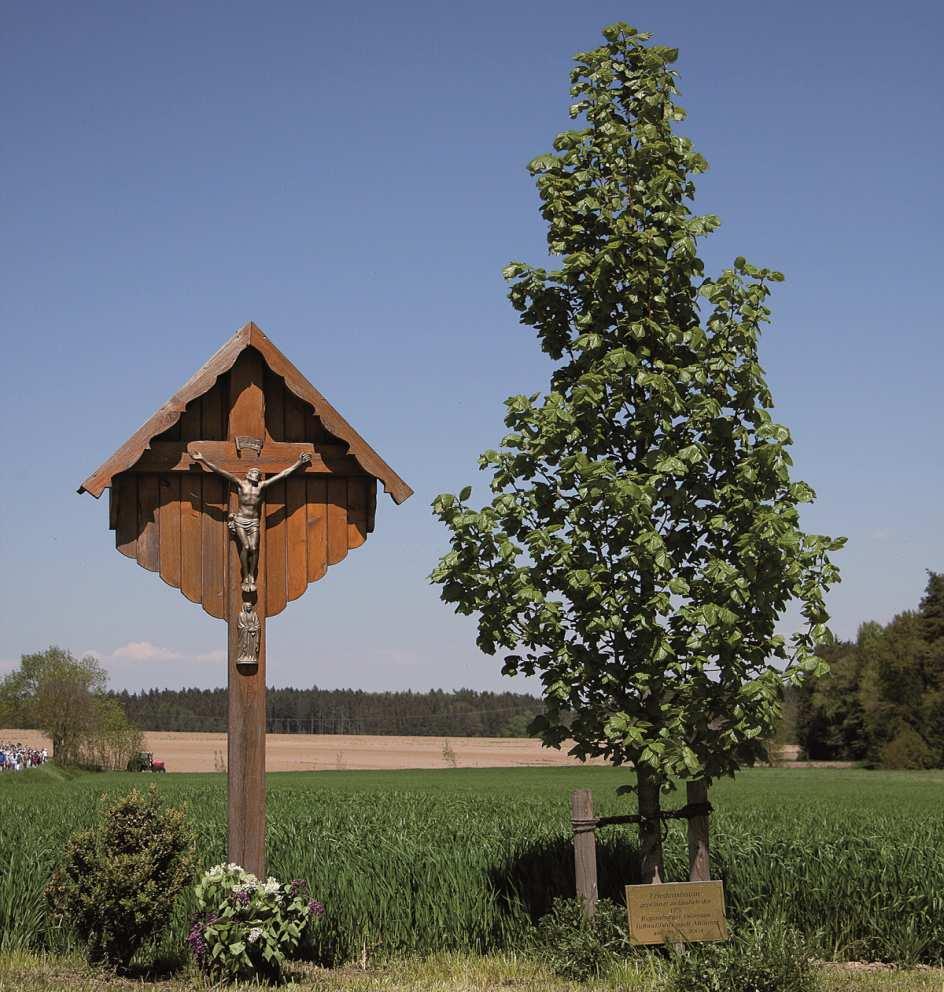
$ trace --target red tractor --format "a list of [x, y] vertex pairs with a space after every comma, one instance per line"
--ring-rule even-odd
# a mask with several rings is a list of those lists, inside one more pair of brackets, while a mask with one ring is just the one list
[[129, 762], [128, 771], [148, 771], [158, 773], [166, 773], [165, 761], [154, 760], [153, 752], [138, 752]]

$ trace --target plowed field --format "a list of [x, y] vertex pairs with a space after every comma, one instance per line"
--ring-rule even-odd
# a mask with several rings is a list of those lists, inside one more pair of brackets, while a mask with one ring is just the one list
[[[460, 738], [269, 734], [267, 738], [266, 766], [268, 771], [375, 770], [459, 767], [480, 767], [573, 766], [579, 764], [563, 751], [544, 749], [537, 740], [505, 738]], [[155, 757], [165, 761], [169, 772], [199, 772], [221, 770], [226, 760], [227, 740], [223, 733], [193, 733], [145, 732], [145, 749], [153, 752]], [[49, 739], [37, 731], [0, 728], [0, 740], [20, 742], [36, 748], [50, 747]]]

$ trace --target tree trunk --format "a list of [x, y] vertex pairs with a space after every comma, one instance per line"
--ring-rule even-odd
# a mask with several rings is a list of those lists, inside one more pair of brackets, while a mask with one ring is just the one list
[[663, 853], [662, 846], [661, 820], [659, 816], [661, 809], [660, 783], [658, 777], [640, 768], [637, 772], [638, 803], [641, 820], [639, 827], [641, 884], [657, 884], [664, 881]]
[[[690, 873], [690, 881], [710, 881], [709, 848], [709, 819], [707, 814], [703, 816], [691, 817], [688, 821], [688, 842]], [[687, 782], [687, 804], [706, 804], [708, 800], [708, 788], [704, 781]]]

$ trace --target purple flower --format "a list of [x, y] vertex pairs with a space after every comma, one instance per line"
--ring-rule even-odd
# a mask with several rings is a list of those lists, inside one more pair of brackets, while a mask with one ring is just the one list
[[246, 889], [235, 889], [232, 893], [231, 898], [234, 904], [244, 905], [248, 905], [251, 899], [251, 893]]
[[304, 879], [294, 879], [289, 883], [288, 890], [290, 896], [294, 897], [300, 893], [307, 893], [308, 889], [308, 882]]
[[199, 965], [203, 965], [205, 958], [207, 949], [203, 934], [203, 925], [200, 921], [196, 921], [193, 925], [186, 939], [195, 959]]
[[324, 914], [325, 910], [324, 904], [317, 900], [311, 899], [308, 904], [308, 911], [311, 916], [320, 916]]
[[206, 964], [208, 950], [205, 938], [205, 929], [220, 920], [217, 915], [213, 914], [204, 921], [199, 919], [195, 920], [186, 939], [198, 965], [202, 967]]

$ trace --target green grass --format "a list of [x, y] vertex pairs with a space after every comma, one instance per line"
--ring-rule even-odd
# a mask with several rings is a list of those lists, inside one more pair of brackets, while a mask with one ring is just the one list
[[[593, 789], [596, 813], [630, 812], [633, 801], [614, 795], [628, 773], [608, 768], [569, 769], [446, 769], [437, 771], [284, 773], [269, 775], [269, 870], [281, 878], [306, 877], [329, 909], [316, 952], [342, 959], [388, 960], [426, 953], [480, 954], [518, 949], [554, 895], [573, 894], [573, 862], [568, 823], [570, 791], [581, 786]], [[712, 873], [725, 879], [729, 911], [734, 920], [777, 913], [804, 932], [819, 957], [940, 964], [944, 955], [944, 774], [773, 769], [747, 772], [712, 789]], [[68, 936], [48, 927], [41, 891], [71, 832], [95, 819], [100, 794], [154, 783], [170, 803], [185, 803], [199, 836], [199, 857], [204, 867], [225, 859], [225, 779], [217, 775], [70, 775], [50, 767], [0, 779], [0, 950], [69, 949]], [[612, 826], [599, 832], [600, 891], [615, 896], [637, 873], [632, 831]], [[687, 868], [683, 825], [672, 826], [666, 844], [668, 877], [682, 880]], [[164, 951], [178, 947], [191, 908], [183, 904]]]

